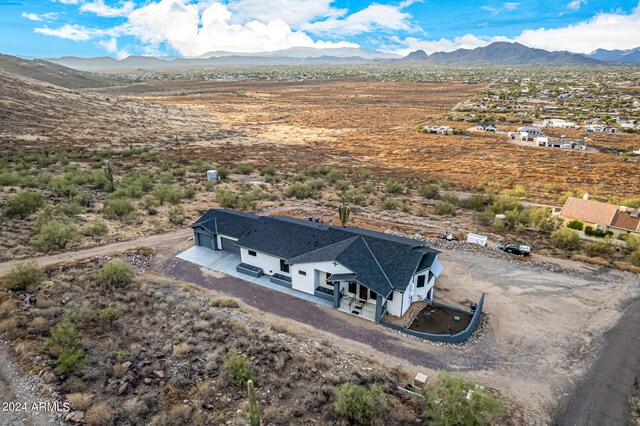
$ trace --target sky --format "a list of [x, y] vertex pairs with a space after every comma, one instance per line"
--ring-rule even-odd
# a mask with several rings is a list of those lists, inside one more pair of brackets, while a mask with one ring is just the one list
[[297, 47], [335, 48], [342, 47], [360, 47], [405, 55], [420, 48], [428, 53], [483, 46], [495, 41], [516, 41], [528, 46], [554, 51], [563, 50], [587, 54], [596, 49], [628, 49], [640, 47], [640, 1], [574, 0], [501, 1], [491, 0], [449, 1], [441, 0], [399, 0], [393, 1], [333, 0], [0, 0], [0, 52], [25, 57], [51, 58], [65, 56], [111, 56], [121, 59], [131, 55], [175, 56], [194, 57], [217, 51], [240, 52], [261, 52]]

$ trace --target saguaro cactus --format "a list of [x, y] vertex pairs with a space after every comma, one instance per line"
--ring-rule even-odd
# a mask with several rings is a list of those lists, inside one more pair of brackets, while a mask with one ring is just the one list
[[106, 178], [110, 184], [110, 191], [114, 191], [115, 189], [113, 172], [111, 168], [110, 163], [108, 163], [106, 167], [105, 166], [104, 171]]
[[343, 201], [339, 208], [338, 207], [339, 218], [343, 227], [346, 225], [349, 220], [350, 214], [350, 207]]
[[260, 420], [259, 413], [253, 381], [248, 379], [247, 385], [248, 389], [248, 393], [250, 408], [249, 414], [250, 426], [260, 426]]

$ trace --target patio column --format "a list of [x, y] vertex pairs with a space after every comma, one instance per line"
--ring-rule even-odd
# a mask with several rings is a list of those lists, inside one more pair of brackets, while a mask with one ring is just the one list
[[379, 294], [377, 296], [376, 303], [375, 318], [375, 322], [378, 323], [381, 321], [383, 313], [383, 301], [384, 301], [383, 297]]
[[340, 290], [340, 283], [339, 281], [335, 281], [333, 285], [334, 286], [333, 301], [333, 307], [337, 309], [340, 305], [340, 297], [341, 299]]

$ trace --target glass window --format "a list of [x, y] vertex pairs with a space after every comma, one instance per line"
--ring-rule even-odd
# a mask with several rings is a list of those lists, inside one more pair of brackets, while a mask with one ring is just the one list
[[306, 272], [307, 271], [299, 270], [299, 274], [305, 276], [307, 275]]
[[357, 290], [357, 283], [352, 281], [350, 282], [349, 283], [349, 293], [356, 294]]
[[255, 251], [249, 250], [248, 253], [251, 257], [252, 256], [256, 257], [257, 255], [257, 253]]
[[425, 275], [419, 275], [417, 281], [417, 288], [423, 288], [425, 285]]
[[393, 291], [388, 295], [387, 300], [392, 301], [393, 301], [394, 293], [394, 291]]
[[289, 266], [284, 259], [281, 259], [280, 262], [280, 270], [283, 272], [289, 273]]
[[371, 290], [369, 290], [369, 298], [372, 299], [377, 299], [377, 293], [375, 291]]

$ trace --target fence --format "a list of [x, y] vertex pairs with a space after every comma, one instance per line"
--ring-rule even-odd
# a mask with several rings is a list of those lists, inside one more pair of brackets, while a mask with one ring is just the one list
[[455, 307], [438, 303], [432, 303], [436, 306], [444, 307], [461, 312], [473, 315], [469, 324], [462, 332], [455, 334], [434, 334], [421, 332], [388, 322], [383, 319], [379, 322], [383, 325], [389, 328], [424, 339], [434, 341], [448, 343], [460, 343], [466, 341], [473, 332], [482, 313], [482, 312], [485, 295], [484, 292], [481, 296], [476, 308], [475, 312], [466, 311]]

